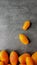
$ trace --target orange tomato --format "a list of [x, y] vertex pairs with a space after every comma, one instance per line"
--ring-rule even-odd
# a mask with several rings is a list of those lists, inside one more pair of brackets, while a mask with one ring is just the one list
[[30, 57], [30, 55], [31, 54], [25, 53], [20, 56], [19, 57], [19, 61], [21, 64], [25, 64], [26, 62], [26, 57]]
[[29, 41], [26, 35], [23, 34], [19, 34], [19, 39], [22, 43], [26, 45], [27, 44], [29, 44]]
[[31, 57], [26, 57], [26, 65], [34, 65], [33, 61]]
[[13, 65], [17, 65], [18, 61], [18, 54], [14, 51], [13, 50], [10, 54], [10, 63]]
[[30, 26], [30, 21], [28, 20], [26, 21], [25, 21], [22, 27], [23, 30], [27, 30]]
[[4, 62], [6, 64], [8, 64], [9, 59], [8, 58], [8, 53], [7, 52], [3, 50], [3, 51], [0, 52], [0, 60]]
[[36, 52], [32, 54], [32, 58], [35, 64], [36, 65], [37, 65], [37, 52]]

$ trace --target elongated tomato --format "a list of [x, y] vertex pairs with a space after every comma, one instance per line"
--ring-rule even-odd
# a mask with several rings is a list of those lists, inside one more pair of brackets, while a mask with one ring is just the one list
[[36, 65], [37, 65], [37, 52], [36, 52], [32, 54], [32, 58], [35, 64]]
[[30, 26], [30, 21], [28, 20], [26, 21], [25, 21], [22, 28], [23, 30], [27, 30]]
[[19, 57], [19, 61], [21, 64], [25, 64], [26, 62], [26, 57], [30, 57], [30, 55], [31, 54], [25, 53], [20, 56]]
[[23, 34], [19, 34], [19, 39], [22, 43], [26, 45], [27, 44], [29, 44], [29, 41], [26, 35]]
[[14, 51], [13, 50], [10, 54], [10, 63], [13, 65], [17, 65], [18, 61], [18, 54]]
[[2, 61], [6, 64], [8, 64], [9, 58], [8, 57], [8, 53], [4, 50], [3, 49], [0, 53], [0, 61]]
[[26, 57], [26, 65], [34, 65], [33, 61], [31, 57]]

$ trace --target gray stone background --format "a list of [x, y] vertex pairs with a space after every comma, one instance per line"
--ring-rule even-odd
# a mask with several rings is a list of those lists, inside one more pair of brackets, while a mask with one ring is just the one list
[[[0, 0], [0, 50], [8, 49], [9, 51], [13, 50], [17, 50], [20, 54], [24, 52], [32, 52], [30, 53], [37, 51], [37, 0]], [[28, 36], [31, 41], [29, 45], [24, 45], [19, 41], [18, 36], [19, 33], [23, 33]], [[21, 28], [25, 20], [30, 20], [32, 24], [31, 26], [27, 31], [23, 31]]]

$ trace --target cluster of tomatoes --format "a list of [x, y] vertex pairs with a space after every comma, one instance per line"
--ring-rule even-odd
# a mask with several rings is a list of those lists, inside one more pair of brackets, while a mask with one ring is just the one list
[[17, 52], [13, 51], [12, 50], [9, 56], [7, 52], [8, 51], [2, 50], [4, 51], [0, 51], [0, 65], [18, 65], [18, 61], [19, 63], [19, 65], [37, 65], [37, 52], [36, 52], [31, 55], [28, 53], [23, 53], [22, 55], [18, 56]]
[[[7, 52], [8, 51], [2, 50], [4, 51], [0, 51], [0, 65], [19, 65], [17, 64], [22, 65], [37, 65], [37, 52], [36, 52], [31, 55], [28, 53], [23, 53], [22, 55], [18, 56], [17, 52], [13, 51], [12, 50], [9, 56]], [[27, 36], [23, 34], [19, 34], [19, 38], [22, 43], [26, 45], [27, 44], [29, 44], [29, 40]], [[23, 26], [22, 28], [23, 30], [27, 30], [30, 26], [30, 21], [26, 21]]]

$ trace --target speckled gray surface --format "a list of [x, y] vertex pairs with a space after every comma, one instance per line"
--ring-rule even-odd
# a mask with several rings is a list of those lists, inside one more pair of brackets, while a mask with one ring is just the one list
[[[24, 52], [31, 52], [31, 53], [35, 51], [37, 51], [37, 0], [0, 0], [0, 50], [6, 49], [13, 50], [11, 49], [16, 50], [20, 53], [20, 54]], [[21, 43], [18, 38], [18, 34], [20, 33], [23, 33], [27, 35], [31, 41], [29, 45], [25, 45], [21, 44]], [[27, 31], [23, 31], [21, 28], [25, 20], [30, 20], [32, 24], [31, 26]]]

